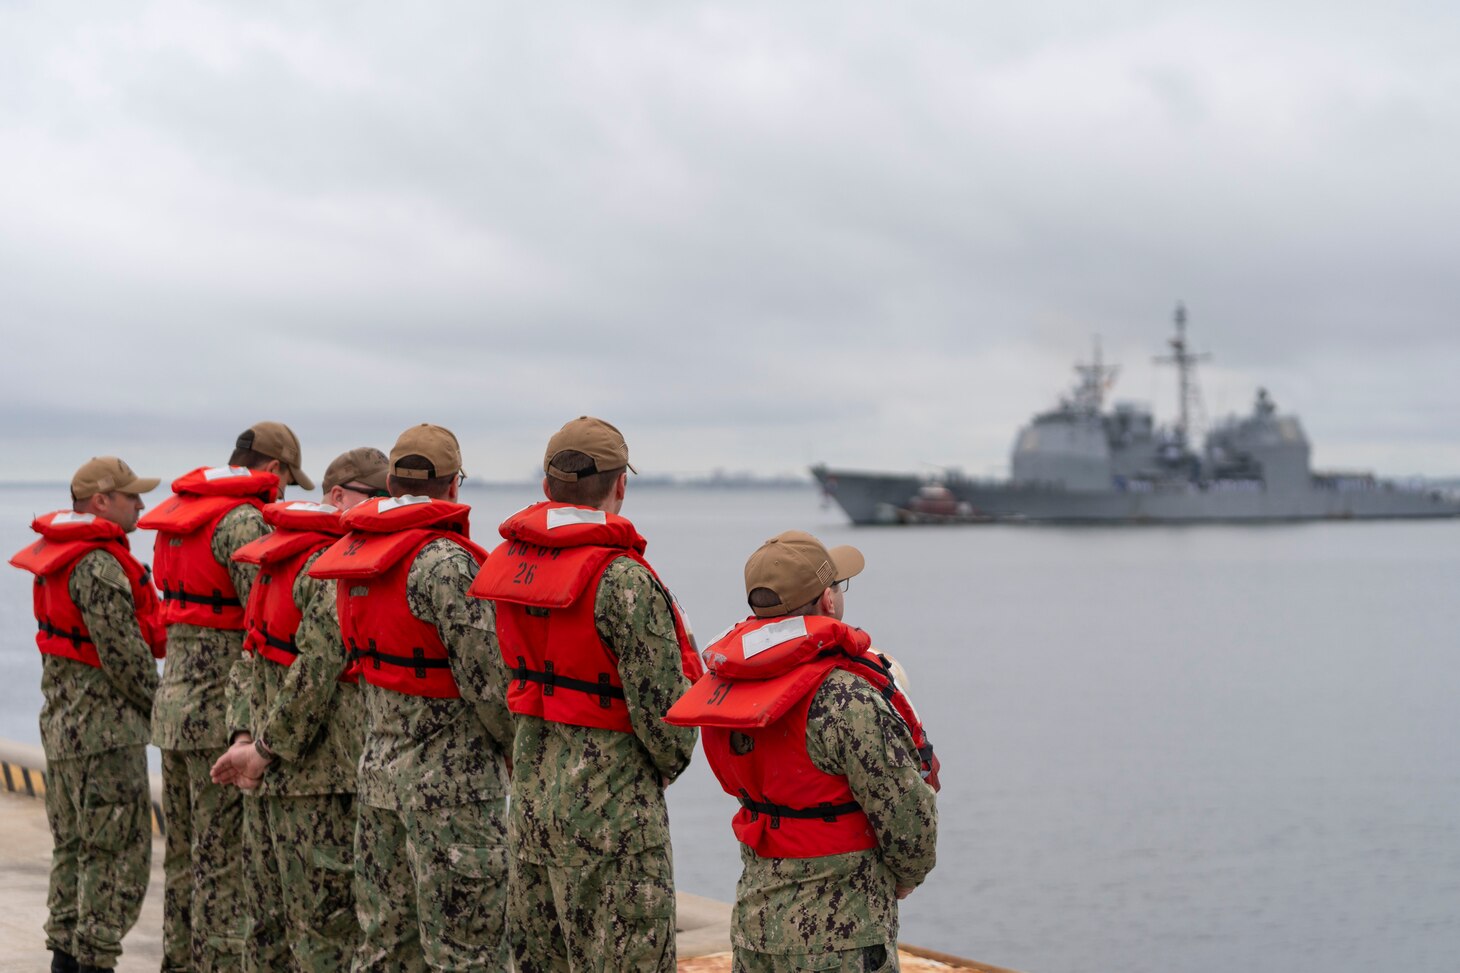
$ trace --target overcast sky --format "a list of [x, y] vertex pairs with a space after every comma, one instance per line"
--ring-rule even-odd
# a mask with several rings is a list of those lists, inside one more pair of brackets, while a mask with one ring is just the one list
[[1460, 474], [1460, 281], [1454, 268], [1460, 249], [1460, 8], [1448, 3], [846, 2], [829, 3], [353, 4], [0, 3], [0, 479], [66, 478], [89, 455], [120, 451], [137, 470], [165, 477], [224, 460], [237, 433], [257, 419], [285, 420], [300, 434], [312, 474], [348, 446], [389, 444], [407, 424], [439, 421], [459, 433], [470, 472], [489, 478], [526, 477], [560, 423], [586, 411], [619, 424], [643, 473], [800, 472], [812, 460], [867, 468], [1005, 470], [1016, 427], [1063, 392], [1097, 333], [1122, 372], [1114, 394], [1175, 415], [1175, 376], [1155, 366], [1178, 298], [1189, 306], [1192, 344], [1215, 357], [1200, 376], [1209, 416], [1247, 410], [1258, 384], [1305, 422], [1317, 465], [1392, 473]]

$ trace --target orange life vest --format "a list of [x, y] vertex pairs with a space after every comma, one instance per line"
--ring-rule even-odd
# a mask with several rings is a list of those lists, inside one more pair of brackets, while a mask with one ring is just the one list
[[371, 685], [411, 695], [439, 698], [459, 698], [460, 693], [450, 668], [449, 655], [435, 626], [421, 621], [410, 612], [407, 591], [409, 571], [416, 555], [430, 542], [442, 537], [465, 549], [479, 565], [487, 553], [469, 540], [469, 506], [427, 497], [397, 497], [364, 501], [343, 515], [342, 523], [349, 531], [319, 557], [309, 571], [313, 577], [337, 579], [337, 603], [341, 632], [351, 657], [348, 674], [357, 675]]
[[245, 650], [254, 652], [274, 663], [290, 667], [299, 653], [294, 638], [302, 618], [293, 598], [293, 588], [299, 573], [312, 555], [332, 544], [346, 532], [339, 509], [330, 505], [304, 501], [271, 503], [263, 508], [264, 519], [275, 529], [271, 533], [239, 548], [233, 555], [235, 561], [260, 565], [260, 569], [245, 608]]
[[876, 848], [877, 837], [843, 775], [827, 774], [814, 766], [806, 747], [807, 715], [818, 688], [832, 669], [843, 669], [865, 679], [880, 692], [907, 726], [924, 764], [924, 777], [937, 789], [937, 762], [920, 720], [893, 678], [890, 663], [872, 650], [868, 634], [829, 617], [799, 616], [788, 618], [752, 618], [742, 621], [703, 652], [711, 671], [671, 707], [664, 721], [676, 725], [703, 727], [702, 742], [711, 767], [724, 790], [742, 803], [731, 824], [738, 839], [762, 857], [811, 858]]
[[167, 625], [182, 624], [225, 630], [241, 630], [244, 626], [244, 611], [227, 568], [212, 555], [211, 540], [218, 522], [233, 509], [245, 503], [260, 509], [279, 494], [279, 480], [275, 474], [238, 467], [202, 467], [182, 476], [170, 484], [175, 494], [141, 518], [138, 527], [158, 531], [154, 548], [155, 573], [163, 602], [163, 620]]
[[30, 526], [42, 537], [10, 558], [10, 564], [34, 573], [33, 605], [38, 624], [37, 645], [42, 654], [55, 655], [100, 668], [100, 658], [79, 609], [69, 594], [69, 581], [77, 563], [85, 554], [101, 548], [115, 557], [129, 581], [140, 631], [156, 659], [165, 655], [166, 633], [161, 618], [161, 607], [147, 567], [133, 557], [127, 537], [119, 525], [92, 515], [63, 510], [37, 517]]
[[[664, 585], [642, 555], [647, 543], [627, 519], [601, 510], [544, 501], [516, 513], [499, 527], [504, 540], [488, 557], [470, 588], [471, 595], [495, 601], [498, 643], [512, 677], [507, 700], [510, 711], [561, 723], [632, 733], [633, 729], [615, 655], [598, 634], [594, 616], [596, 593], [604, 571], [615, 560], [624, 556], [643, 566], [662, 589]], [[703, 670], [674, 601], [664, 589], [673, 615], [682, 669], [691, 680], [698, 678]]]

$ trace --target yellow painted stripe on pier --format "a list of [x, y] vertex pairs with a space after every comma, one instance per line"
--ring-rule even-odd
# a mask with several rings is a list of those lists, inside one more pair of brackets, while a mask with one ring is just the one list
[[34, 797], [43, 797], [46, 789], [44, 772], [38, 769], [32, 768], [8, 761], [0, 761], [0, 771], [3, 771], [3, 778], [5, 789], [11, 792], [23, 794]]

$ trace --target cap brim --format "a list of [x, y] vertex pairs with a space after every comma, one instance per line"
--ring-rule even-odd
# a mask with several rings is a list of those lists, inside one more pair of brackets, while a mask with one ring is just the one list
[[832, 561], [835, 574], [835, 580], [844, 580], [856, 576], [865, 568], [865, 559], [862, 553], [856, 548], [849, 545], [843, 545], [832, 549], [828, 553]]
[[298, 467], [286, 464], [285, 467], [289, 474], [291, 482], [306, 490], [313, 490], [315, 486], [314, 482]]
[[135, 494], [145, 494], [155, 489], [160, 483], [160, 478], [138, 478], [128, 483], [114, 488], [115, 492]]

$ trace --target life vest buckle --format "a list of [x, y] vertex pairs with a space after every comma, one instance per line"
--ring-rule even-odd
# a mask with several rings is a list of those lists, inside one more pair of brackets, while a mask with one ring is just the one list
[[556, 676], [554, 672], [554, 666], [552, 661], [546, 661], [544, 664], [543, 695], [548, 696], [554, 695], [556, 680]]

